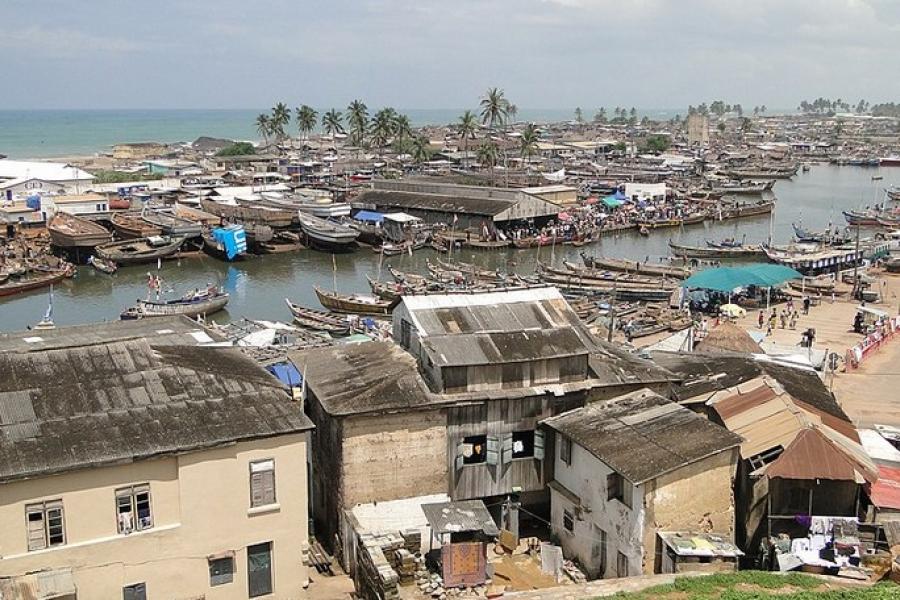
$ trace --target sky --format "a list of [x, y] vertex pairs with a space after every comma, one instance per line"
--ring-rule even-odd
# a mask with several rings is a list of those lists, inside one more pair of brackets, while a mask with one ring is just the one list
[[520, 108], [606, 107], [675, 108], [720, 99], [747, 107], [791, 108], [818, 97], [900, 102], [900, 0], [322, 0], [1, 0], [0, 7], [0, 109], [53, 108], [248, 108], [270, 106], [275, 102], [341, 107], [359, 97], [371, 107], [426, 108], [474, 107], [487, 88], [497, 86]]

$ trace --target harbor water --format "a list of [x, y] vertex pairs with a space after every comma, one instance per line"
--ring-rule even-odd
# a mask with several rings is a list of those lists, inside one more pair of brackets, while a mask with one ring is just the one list
[[[773, 191], [778, 199], [773, 220], [768, 216], [699, 224], [679, 229], [659, 229], [644, 238], [634, 231], [603, 238], [601, 242], [581, 247], [561, 246], [527, 250], [478, 251], [464, 250], [453, 258], [486, 267], [533, 274], [537, 261], [559, 264], [564, 260], [580, 261], [579, 252], [658, 262], [668, 251], [668, 238], [685, 244], [704, 245], [705, 239], [744, 238], [747, 244], [764, 243], [772, 231], [774, 243], [787, 243], [792, 238], [792, 221], [814, 230], [823, 229], [831, 223], [846, 225], [841, 210], [858, 209], [885, 201], [884, 188], [900, 184], [900, 168], [867, 168], [820, 165], [798, 174], [791, 180], [778, 180]], [[228, 264], [206, 255], [164, 262], [159, 273], [172, 298], [211, 283], [221, 284], [232, 297], [226, 310], [210, 318], [221, 322], [242, 317], [286, 321], [291, 320], [284, 298], [306, 306], [320, 308], [313, 287], [334, 288], [343, 293], [370, 292], [365, 276], [388, 278], [387, 264], [405, 271], [425, 273], [425, 259], [437, 257], [430, 249], [384, 259], [365, 246], [352, 253], [332, 255], [311, 250], [255, 257]], [[115, 275], [105, 275], [83, 265], [75, 278], [54, 287], [53, 317], [57, 325], [69, 325], [117, 319], [120, 312], [148, 294], [147, 273], [156, 270], [156, 265], [123, 266]], [[47, 289], [0, 299], [0, 332], [22, 330], [40, 320], [48, 305]]]

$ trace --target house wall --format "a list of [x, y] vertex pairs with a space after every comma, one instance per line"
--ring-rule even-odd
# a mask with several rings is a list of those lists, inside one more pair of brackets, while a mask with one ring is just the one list
[[[632, 509], [617, 499], [608, 500], [607, 477], [614, 471], [578, 444], [572, 443], [571, 464], [567, 464], [560, 459], [561, 435], [555, 435], [556, 457], [554, 461], [554, 476], [556, 483], [568, 490], [569, 494], [561, 493], [551, 486], [551, 528], [559, 539], [565, 556], [571, 559], [577, 559], [590, 577], [616, 578], [617, 553], [622, 552], [627, 558], [629, 575], [641, 574], [643, 568], [644, 524], [643, 489], [625, 480], [625, 486], [631, 486]], [[567, 531], [562, 523], [566, 509], [575, 516], [573, 532]], [[601, 545], [601, 531], [606, 532], [606, 546]]]
[[[248, 598], [246, 546], [271, 541], [273, 558], [273, 598], [296, 598], [309, 579], [303, 561], [307, 536], [306, 433], [239, 443], [199, 452], [129, 464], [82, 470], [0, 485], [0, 577], [15, 576], [42, 569], [72, 569], [79, 598], [121, 598], [123, 585], [146, 582], [148, 598], [204, 598], [211, 600]], [[37, 501], [62, 499], [67, 544], [39, 551], [27, 551], [25, 505]], [[154, 528], [125, 535], [117, 534], [115, 489], [144, 482], [150, 485]], [[249, 485], [249, 461], [272, 458], [275, 462], [277, 504], [250, 510]], [[228, 551], [236, 553], [233, 583], [210, 587], [207, 556]]]
[[643, 544], [645, 549], [642, 568], [644, 574], [654, 573], [655, 556], [659, 542], [656, 531], [679, 531], [712, 532], [729, 537], [729, 541], [734, 541], [735, 520], [735, 508], [732, 484], [736, 471], [739, 449], [733, 448], [688, 465], [645, 484], [644, 504], [646, 512]]

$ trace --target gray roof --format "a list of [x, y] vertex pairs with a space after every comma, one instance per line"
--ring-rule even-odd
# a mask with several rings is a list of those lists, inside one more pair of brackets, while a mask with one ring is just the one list
[[418, 373], [415, 358], [391, 341], [374, 341], [357, 344], [345, 344], [336, 346], [297, 351], [289, 355], [291, 361], [304, 376], [309, 389], [328, 414], [336, 416], [386, 411], [406, 411], [443, 403], [440, 398], [428, 393], [425, 385]]
[[406, 210], [418, 210], [440, 212], [449, 214], [454, 213], [459, 213], [492, 217], [501, 213], [514, 205], [515, 201], [505, 200], [494, 198], [481, 198], [461, 196], [398, 191], [388, 191], [370, 190], [364, 192], [354, 200], [353, 205], [372, 205], [379, 207], [402, 208]]
[[181, 345], [185, 346], [224, 341], [224, 337], [215, 331], [205, 328], [189, 318], [182, 316], [174, 316], [125, 321], [120, 320], [82, 325], [60, 327], [49, 330], [33, 330], [0, 334], [0, 352], [30, 352], [146, 338], [155, 346], [162, 345]]
[[212, 447], [233, 442], [305, 431], [313, 426], [299, 405], [291, 400], [284, 386], [236, 349], [177, 346], [152, 346], [150, 341], [141, 339], [24, 353], [0, 353], [0, 481], [41, 476], [59, 472]]
[[499, 536], [499, 530], [482, 500], [467, 500], [461, 501], [440, 503], [424, 504], [421, 507], [429, 524], [436, 534], [472, 532], [481, 532], [488, 536]]
[[741, 437], [676, 403], [670, 401], [646, 388], [636, 392], [569, 411], [544, 420], [544, 424], [568, 437], [634, 484], [641, 484], [699, 460], [740, 445]]
[[538, 330], [483, 333], [466, 335], [454, 334], [423, 337], [421, 343], [437, 366], [450, 366], [502, 364], [586, 355], [589, 351], [580, 337], [573, 329], [560, 328]]

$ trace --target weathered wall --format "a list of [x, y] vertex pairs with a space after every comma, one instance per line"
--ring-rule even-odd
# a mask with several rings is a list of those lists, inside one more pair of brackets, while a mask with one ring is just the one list
[[311, 490], [310, 506], [316, 538], [327, 551], [336, 552], [335, 540], [338, 535], [338, 527], [342, 502], [342, 472], [341, 468], [342, 446], [342, 419], [329, 417], [324, 411], [314, 394], [308, 390], [305, 411], [316, 427], [311, 433], [310, 453], [312, 457]]
[[[246, 599], [248, 590], [246, 546], [272, 541], [274, 598], [297, 598], [308, 579], [302, 553], [307, 537], [307, 486], [305, 433], [235, 444], [225, 447], [125, 465], [75, 471], [54, 476], [0, 485], [0, 576], [14, 576], [41, 569], [73, 568], [79, 598], [121, 598], [123, 586], [145, 581], [149, 598], [185, 598], [204, 596], [209, 600]], [[62, 499], [67, 544], [39, 551], [27, 552], [24, 505], [37, 501]], [[144, 482], [150, 485], [154, 528], [125, 535], [116, 533], [115, 489]], [[250, 509], [249, 486], [249, 463], [253, 460], [271, 458], [275, 460], [277, 504], [261, 509]], [[234, 582], [210, 588], [207, 556], [228, 551], [235, 552]]]
[[712, 532], [726, 536], [734, 541], [735, 515], [732, 481], [736, 471], [738, 452], [736, 447], [686, 466], [646, 484], [644, 500], [646, 512], [643, 543], [645, 549], [642, 569], [645, 574], [653, 574], [658, 540], [656, 531], [679, 531]]
[[439, 409], [398, 414], [352, 416], [344, 420], [341, 473], [343, 502], [341, 508], [349, 509], [358, 504], [447, 492], [447, 426], [445, 413]]

